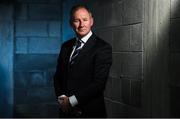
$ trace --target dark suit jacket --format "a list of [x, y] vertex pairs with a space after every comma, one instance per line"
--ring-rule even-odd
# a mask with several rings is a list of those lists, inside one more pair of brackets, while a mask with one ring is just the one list
[[73, 46], [75, 43], [75, 38], [70, 40], [66, 42], [62, 45], [58, 60], [57, 68], [54, 77], [54, 84], [56, 96], [59, 96], [63, 94], [70, 96], [75, 95], [78, 101], [78, 105], [77, 105], [82, 111], [82, 117], [106, 117], [106, 114], [104, 100], [104, 96], [103, 94], [108, 76], [110, 67], [112, 63], [112, 49], [110, 45], [104, 41], [99, 38], [93, 33], [93, 34], [88, 40], [83, 47], [76, 59], [74, 64], [73, 65], [69, 65], [69, 58], [72, 51]]

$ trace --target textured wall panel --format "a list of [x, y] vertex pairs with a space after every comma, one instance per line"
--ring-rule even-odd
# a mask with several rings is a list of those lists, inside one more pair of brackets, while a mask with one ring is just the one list
[[15, 36], [18, 37], [24, 37], [31, 36], [42, 37], [46, 37], [48, 36], [47, 27], [47, 22], [45, 21], [19, 21], [21, 20], [17, 21], [15, 25], [16, 25], [15, 28]]
[[143, 51], [143, 37], [142, 24], [134, 24], [136, 25], [132, 25], [131, 28], [131, 32], [130, 47], [131, 51]]
[[180, 4], [179, 0], [171, 0], [171, 12], [170, 10], [171, 14], [171, 18], [179, 18], [180, 16], [180, 11], [179, 13], [180, 9]]
[[130, 0], [125, 0], [123, 3], [124, 7], [123, 5], [123, 24], [132, 24], [136, 23], [143, 22], [143, 0], [132, 0], [134, 1]]
[[122, 25], [122, 7], [123, 9], [122, 5], [122, 1], [118, 0], [111, 2], [110, 0], [109, 2], [105, 4], [105, 6], [103, 10], [104, 14], [104, 26], [102, 27], [109, 26], [115, 26]]
[[178, 39], [180, 39], [180, 35], [179, 31], [180, 27], [180, 20], [178, 19], [175, 19], [171, 20], [171, 31], [173, 32], [170, 32], [170, 39], [171, 37], [170, 42], [171, 51], [180, 51], [180, 46], [179, 48], [180, 44], [180, 40]]
[[39, 54], [45, 53], [54, 54], [58, 54], [59, 52], [60, 47], [61, 43], [59, 38], [53, 37], [51, 38], [30, 38], [29, 42], [28, 51], [30, 53], [37, 53], [35, 54], [41, 53]]
[[32, 20], [60, 20], [61, 18], [61, 10], [60, 6], [61, 8], [60, 4], [30, 4], [29, 7], [29, 19]]
[[22, 3], [20, 4], [21, 3], [15, 5], [15, 19], [20, 20], [27, 20], [28, 18], [28, 4], [24, 4]]
[[28, 53], [28, 38], [24, 37], [25, 38], [16, 38], [15, 45], [15, 53], [19, 53], [26, 54]]
[[[3, 21], [0, 20], [0, 59], [0, 97], [0, 118], [2, 118], [9, 117], [7, 118], [13, 117], [13, 87], [14, 89], [13, 84], [14, 83], [13, 76], [13, 58], [14, 56], [13, 51], [14, 47], [13, 36], [13, 22], [9, 20]], [[10, 12], [9, 10], [12, 10], [10, 6], [8, 10], [8, 7], [5, 7], [4, 11], [6, 11]], [[3, 18], [3, 16], [4, 15], [0, 14], [0, 18]], [[9, 16], [4, 19], [8, 18], [8, 19], [12, 17], [10, 16]], [[2, 9], [1, 7], [0, 9]]]
[[125, 51], [129, 51], [130, 49], [130, 37], [131, 39], [130, 32], [130, 26], [122, 26], [120, 27], [115, 29], [114, 31], [113, 38], [114, 38], [113, 41], [113, 51], [116, 52]]
[[61, 37], [62, 33], [61, 35], [61, 26], [62, 22], [60, 21], [51, 21], [49, 24], [49, 36], [52, 37]]

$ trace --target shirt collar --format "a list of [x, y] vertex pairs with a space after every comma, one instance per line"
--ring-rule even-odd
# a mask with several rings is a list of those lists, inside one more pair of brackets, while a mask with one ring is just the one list
[[81, 41], [84, 43], [86, 43], [88, 39], [92, 36], [92, 31], [90, 31], [87, 35], [81, 38]]

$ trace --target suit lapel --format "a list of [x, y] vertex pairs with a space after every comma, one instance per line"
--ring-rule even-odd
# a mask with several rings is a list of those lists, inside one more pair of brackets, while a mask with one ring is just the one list
[[79, 60], [84, 57], [82, 56], [87, 53], [89, 50], [90, 49], [94, 46], [96, 36], [94, 35], [96, 34], [92, 34], [92, 35], [84, 45], [80, 52], [79, 53], [76, 59], [75, 63], [78, 63], [78, 59]]
[[66, 54], [68, 55], [65, 56], [65, 60], [68, 65], [69, 63], [69, 59], [73, 49], [73, 47], [76, 41], [75, 37], [68, 45], [67, 48], [67, 53]]

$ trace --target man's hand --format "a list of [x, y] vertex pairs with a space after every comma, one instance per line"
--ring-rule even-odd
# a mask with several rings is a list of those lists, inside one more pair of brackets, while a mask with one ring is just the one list
[[58, 96], [58, 101], [61, 107], [62, 111], [66, 113], [70, 112], [71, 108], [70, 102], [69, 101], [69, 97], [68, 97], [64, 95], [63, 95], [59, 97]]

